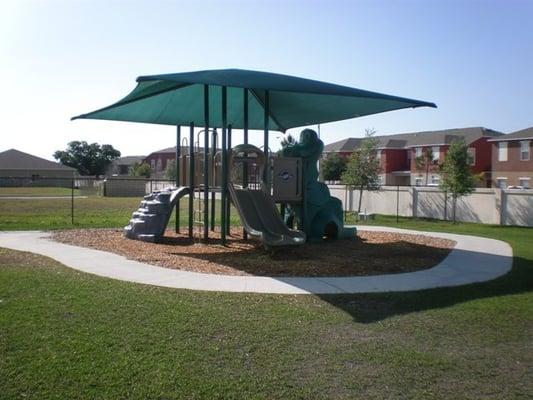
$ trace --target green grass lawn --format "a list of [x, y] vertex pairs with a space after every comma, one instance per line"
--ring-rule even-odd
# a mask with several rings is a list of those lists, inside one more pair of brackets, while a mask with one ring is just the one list
[[[120, 228], [126, 226], [132, 214], [139, 206], [141, 198], [124, 197], [126, 198], [90, 196], [86, 198], [75, 198], [74, 203], [74, 225], [71, 221], [71, 199], [4, 199], [0, 198], [0, 230], [36, 230], [82, 228]], [[181, 216], [180, 224], [184, 226], [188, 224], [188, 199], [184, 198], [180, 203]], [[231, 224], [241, 224], [236, 211], [232, 207], [231, 218]], [[219, 202], [217, 200], [216, 216], [218, 221], [220, 217]], [[174, 226], [174, 213], [170, 219], [169, 226]]]
[[[72, 188], [54, 187], [0, 187], [0, 197], [14, 197], [19, 196], [23, 197], [56, 196], [71, 196], [72, 192]], [[80, 195], [80, 189], [74, 189], [74, 195]]]
[[533, 229], [401, 219], [397, 225], [394, 218], [379, 217], [375, 224], [480, 235], [507, 241], [512, 245], [515, 257], [512, 272], [492, 282], [454, 288], [390, 294], [304, 296], [215, 293], [159, 288], [105, 279], [68, 269], [49, 259], [31, 254], [0, 250], [0, 399], [125, 399], [211, 399], [215, 398], [322, 399], [529, 399], [533, 397]]

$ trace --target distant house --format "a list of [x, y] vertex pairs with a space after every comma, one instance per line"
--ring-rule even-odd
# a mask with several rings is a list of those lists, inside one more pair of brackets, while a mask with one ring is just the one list
[[121, 176], [128, 175], [132, 166], [136, 163], [141, 163], [145, 160], [145, 156], [126, 156], [113, 160], [113, 161], [108, 168], [106, 172], [106, 176]]
[[[166, 169], [168, 165], [168, 163], [175, 160], [176, 146], [155, 151], [149, 154], [144, 160], [150, 167], [152, 172], [152, 177], [157, 178], [164, 178]], [[185, 155], [189, 153], [189, 146], [182, 146], [180, 155]], [[203, 153], [203, 147], [195, 148], [195, 151]]]
[[492, 174], [493, 186], [501, 188], [506, 188], [510, 186], [520, 186], [524, 188], [533, 188], [532, 180], [533, 178], [533, 159], [532, 154], [533, 132], [533, 127], [529, 127], [506, 135], [491, 139], [489, 141], [493, 147], [492, 156]]
[[[503, 133], [481, 127], [473, 127], [465, 128], [376, 136], [378, 143], [378, 156], [382, 168], [380, 177], [382, 185], [399, 185], [406, 186], [425, 185], [427, 180], [428, 185], [437, 186], [440, 182], [439, 165], [443, 162], [445, 155], [450, 144], [455, 141], [464, 140], [468, 146], [468, 150], [471, 160], [472, 171], [483, 176], [479, 186], [490, 186], [491, 162], [491, 144], [486, 140], [503, 135]], [[325, 146], [324, 153], [335, 153], [347, 157], [359, 147], [363, 138], [348, 138]], [[426, 179], [426, 171], [417, 167], [416, 158], [422, 155], [428, 147], [432, 149], [433, 161]]]
[[43, 185], [59, 186], [70, 185], [70, 180], [77, 175], [76, 169], [29, 154], [15, 149], [0, 152], [0, 180], [3, 185], [11, 185], [16, 184], [23, 178], [33, 181], [41, 180]]

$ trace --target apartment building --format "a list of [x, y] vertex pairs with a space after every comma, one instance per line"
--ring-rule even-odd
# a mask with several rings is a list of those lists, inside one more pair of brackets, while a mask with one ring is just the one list
[[[443, 161], [450, 144], [456, 141], [464, 140], [467, 145], [473, 173], [479, 176], [478, 187], [491, 187], [491, 166], [492, 162], [491, 149], [492, 145], [488, 140], [502, 136], [504, 133], [481, 127], [471, 127], [463, 128], [377, 136], [378, 143], [378, 157], [381, 163], [381, 173], [380, 178], [383, 185], [420, 186], [428, 185], [437, 186], [440, 182], [439, 166]], [[326, 153], [335, 153], [347, 157], [358, 148], [363, 138], [349, 138], [326, 145], [324, 151]], [[431, 149], [432, 159], [429, 163], [422, 165], [416, 160], [426, 154], [428, 149]]]
[[532, 155], [533, 133], [533, 127], [531, 127], [502, 136], [493, 138], [488, 141], [492, 147], [492, 183], [493, 187], [505, 188], [510, 187], [522, 187], [528, 189], [533, 187], [533, 159]]

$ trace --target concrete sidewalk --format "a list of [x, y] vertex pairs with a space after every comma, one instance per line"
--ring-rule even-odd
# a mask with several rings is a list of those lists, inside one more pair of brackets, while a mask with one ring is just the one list
[[325, 277], [321, 278], [289, 277], [230, 276], [183, 271], [164, 268], [126, 259], [122, 256], [102, 251], [63, 244], [50, 240], [48, 233], [36, 231], [0, 232], [0, 247], [31, 252], [50, 257], [71, 268], [100, 276], [126, 281], [165, 287], [197, 290], [216, 291], [293, 294], [325, 294], [409, 291], [441, 287], [449, 287], [487, 281], [500, 277], [510, 271], [512, 266], [512, 249], [506, 242], [479, 237], [445, 233], [425, 232], [393, 228], [362, 226], [358, 230], [395, 232], [439, 237], [456, 241], [456, 246], [442, 262], [433, 268], [409, 273], [355, 277]]

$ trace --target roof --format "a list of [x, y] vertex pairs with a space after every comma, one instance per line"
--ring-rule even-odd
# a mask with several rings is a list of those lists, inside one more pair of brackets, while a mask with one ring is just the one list
[[[275, 73], [236, 69], [222, 69], [137, 77], [137, 85], [132, 92], [121, 100], [106, 107], [72, 118], [114, 120], [172, 125], [187, 125], [204, 126], [208, 123], [210, 128], [219, 128], [223, 125], [221, 108], [223, 87], [227, 89], [227, 121], [233, 128], [240, 129], [244, 127], [243, 107], [245, 103], [243, 89], [247, 89], [248, 123], [249, 129], [264, 129], [265, 112], [268, 117], [269, 129], [281, 131], [296, 127], [336, 121], [405, 108], [426, 107], [437, 107], [434, 103], [383, 94], [335, 84]], [[205, 95], [207, 89], [209, 118], [206, 122], [204, 118]]]
[[[148, 156], [147, 156], [143, 158], [145, 159], [155, 154], [170, 154], [174, 155], [176, 151], [176, 146], [172, 146], [174, 147], [170, 147], [155, 151], [149, 154]], [[181, 146], [181, 154], [188, 154], [189, 148], [189, 146]], [[195, 145], [195, 150], [201, 152], [203, 152], [203, 147], [196, 147]], [[220, 150], [218, 147], [216, 151]], [[209, 151], [211, 151], [211, 148], [209, 148]]]
[[503, 141], [520, 140], [529, 139], [533, 140], [533, 127], [529, 127], [529, 128], [524, 129], [504, 135], [493, 139], [488, 140], [490, 141]]
[[144, 156], [126, 156], [115, 159], [112, 163], [116, 165], [132, 165], [137, 162], [141, 162], [146, 157]]
[[68, 172], [75, 172], [76, 169], [32, 155], [15, 149], [12, 149], [0, 152], [0, 169], [7, 170], [44, 170], [48, 171], [55, 170], [53, 171], [61, 170]]
[[[483, 137], [497, 137], [503, 135], [503, 133], [482, 127], [470, 127], [468, 128], [460, 128], [435, 131], [428, 131], [409, 133], [404, 133], [391, 135], [375, 136], [378, 141], [378, 148], [392, 148], [401, 149], [420, 146], [443, 145], [448, 145], [455, 141], [462, 140], [469, 144]], [[359, 147], [360, 143], [364, 138], [349, 138], [326, 145], [324, 149], [325, 152], [350, 152]]]

